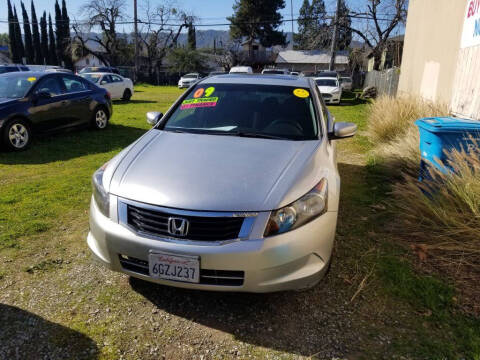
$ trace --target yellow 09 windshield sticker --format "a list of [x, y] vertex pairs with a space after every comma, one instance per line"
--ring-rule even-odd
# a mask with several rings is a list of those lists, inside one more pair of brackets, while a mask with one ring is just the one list
[[26, 81], [33, 82], [37, 80], [37, 78], [35, 77], [30, 77], [26, 79], [28, 80]]
[[310, 94], [309, 93], [307, 90], [299, 88], [298, 88], [293, 91], [293, 93], [294, 95], [300, 98], [305, 98], [309, 97]]

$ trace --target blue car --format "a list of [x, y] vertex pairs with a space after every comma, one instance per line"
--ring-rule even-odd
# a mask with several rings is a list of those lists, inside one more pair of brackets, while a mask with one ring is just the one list
[[105, 129], [112, 114], [111, 96], [107, 91], [80, 77], [72, 74], [39, 72], [12, 72], [0, 76], [0, 143], [2, 147], [12, 151], [21, 151], [26, 149], [30, 144], [34, 136], [68, 129], [74, 127], [90, 127], [101, 130]]

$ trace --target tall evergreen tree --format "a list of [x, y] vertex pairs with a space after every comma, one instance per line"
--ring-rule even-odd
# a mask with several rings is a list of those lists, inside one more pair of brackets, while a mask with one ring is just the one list
[[338, 30], [337, 45], [337, 50], [345, 50], [349, 47], [352, 40], [352, 32], [351, 25], [350, 10], [346, 4], [345, 0], [341, 0], [339, 10]]
[[18, 62], [22, 62], [24, 57], [25, 57], [25, 51], [21, 32], [19, 19], [17, 13], [15, 5], [13, 8], [14, 9], [14, 13], [15, 33], [15, 37], [17, 53], [18, 57], [20, 61]]
[[62, 23], [63, 31], [62, 29], [63, 41], [63, 47], [64, 51], [63, 52], [65, 64], [67, 68], [73, 69], [73, 63], [72, 58], [70, 30], [70, 23], [65, 0], [62, 0], [62, 12], [61, 10], [62, 18]]
[[22, 13], [23, 17], [23, 24], [25, 43], [25, 55], [28, 64], [34, 64], [34, 60], [35, 56], [34, 52], [32, 35], [31, 31], [29, 18], [27, 13], [23, 2], [21, 2]]
[[56, 55], [57, 48], [56, 47], [56, 43], [55, 36], [52, 23], [51, 15], [49, 14], [48, 24], [49, 42], [49, 48], [48, 55], [49, 53], [48, 61], [49, 65], [58, 65], [58, 59]]
[[64, 38], [63, 29], [64, 31], [63, 25], [63, 21], [60, 7], [58, 1], [59, 0], [56, 0], [55, 5], [55, 23], [56, 45], [56, 55], [58, 63], [59, 64], [61, 64], [63, 60], [63, 54], [64, 50], [63, 45], [63, 36]]
[[189, 48], [193, 50], [196, 50], [196, 33], [195, 26], [192, 24], [194, 23], [190, 23], [188, 27], [188, 38], [187, 43]]
[[49, 65], [48, 42], [48, 34], [47, 25], [46, 12], [44, 11], [42, 16], [40, 19], [41, 44], [42, 63], [44, 62]]
[[285, 0], [236, 0], [233, 6], [234, 14], [226, 19], [231, 22], [230, 29], [231, 38], [239, 40], [245, 37], [249, 45], [250, 56], [252, 56], [253, 42], [258, 39], [262, 45], [266, 47], [274, 45], [284, 45], [286, 42], [286, 35], [278, 29], [282, 22], [282, 15], [278, 12], [285, 7]]
[[16, 39], [15, 34], [15, 21], [11, 5], [10, 0], [7, 0], [8, 12], [9, 34], [9, 46], [10, 54], [11, 58], [14, 63], [20, 63], [21, 59], [18, 55]]
[[298, 23], [298, 34], [295, 34], [295, 44], [297, 49], [306, 50], [322, 49], [328, 47], [331, 40], [331, 36], [327, 22], [326, 15], [326, 9], [324, 0], [312, 0], [311, 5], [308, 0], [305, 0], [301, 8]]
[[32, 28], [33, 46], [35, 55], [34, 60], [35, 60], [35, 64], [43, 64], [42, 53], [40, 39], [39, 25], [38, 22], [34, 5], [33, 0], [31, 0], [31, 12]]

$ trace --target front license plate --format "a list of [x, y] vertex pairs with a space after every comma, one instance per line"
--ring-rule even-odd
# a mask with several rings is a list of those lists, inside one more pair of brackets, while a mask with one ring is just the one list
[[149, 272], [151, 277], [155, 278], [178, 281], [195, 283], [199, 283], [200, 262], [198, 257], [173, 255], [164, 253], [149, 253]]

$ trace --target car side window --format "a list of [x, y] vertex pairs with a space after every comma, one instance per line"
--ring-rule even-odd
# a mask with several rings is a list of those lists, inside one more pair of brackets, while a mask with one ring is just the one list
[[123, 81], [122, 78], [118, 77], [120, 76], [115, 75], [111, 75], [111, 77], [114, 83], [115, 82], [121, 82]]
[[61, 79], [65, 87], [67, 93], [72, 93], [89, 90], [88, 89], [84, 82], [74, 77], [70, 76], [62, 76]]
[[49, 78], [41, 80], [34, 92], [35, 94], [44, 93], [48, 93], [52, 96], [56, 96], [62, 94], [62, 90], [60, 84], [57, 79], [57, 77], [49, 77]]
[[109, 75], [105, 75], [101, 80], [100, 84], [108, 84], [113, 82], [111, 76]]

